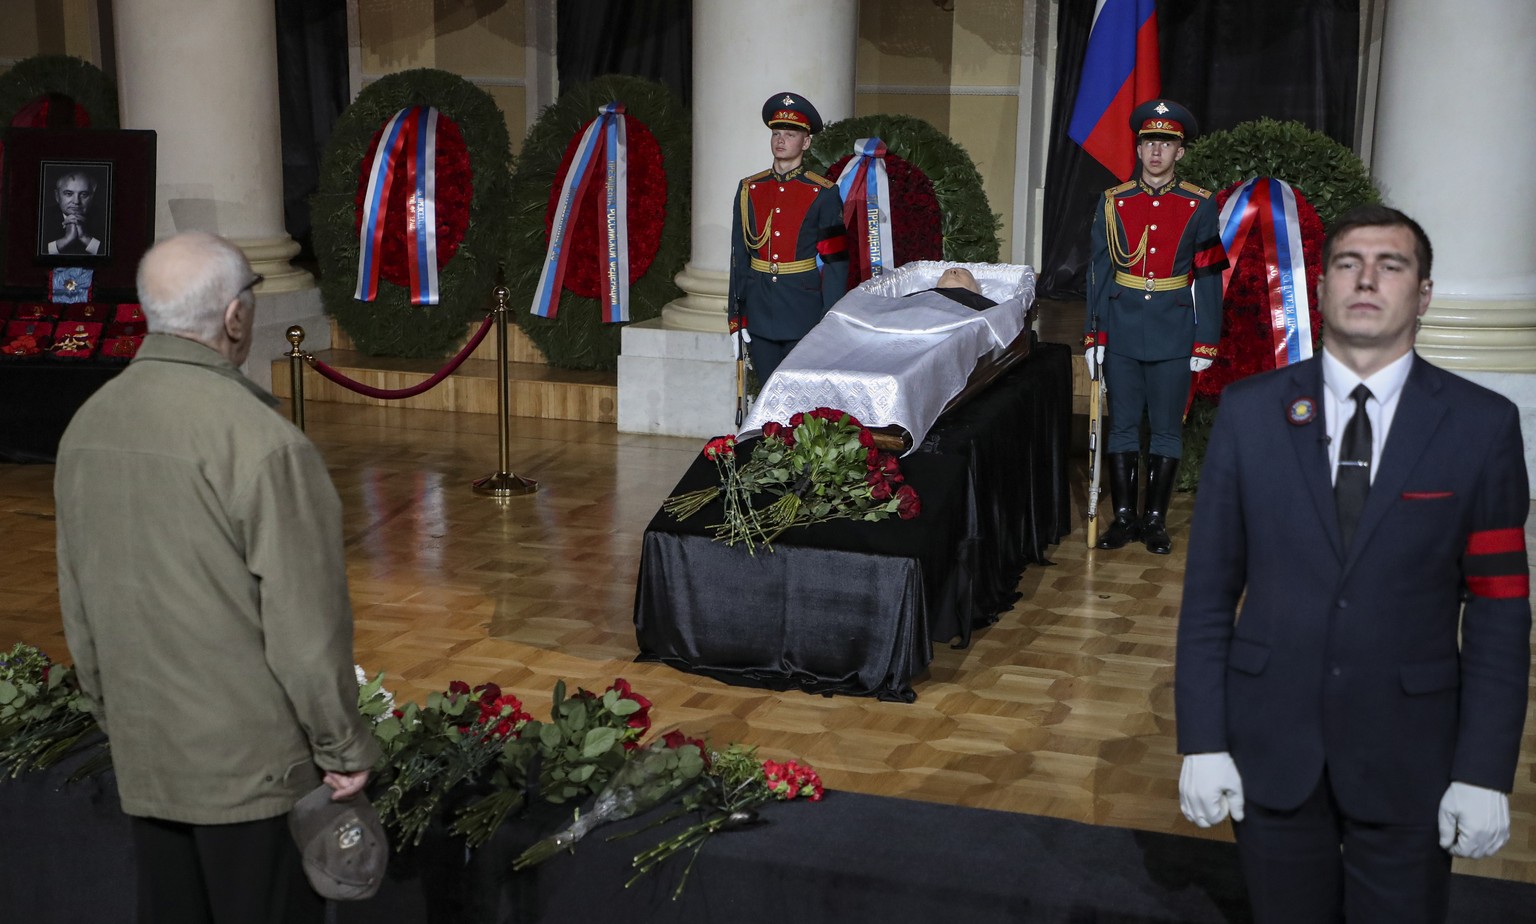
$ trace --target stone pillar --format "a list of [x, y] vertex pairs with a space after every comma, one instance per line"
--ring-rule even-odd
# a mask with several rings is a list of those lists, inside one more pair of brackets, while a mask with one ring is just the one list
[[[789, 89], [805, 95], [828, 123], [853, 115], [858, 11], [858, 0], [780, 0], [766, 21], [762, 7], [741, 3], [697, 3], [693, 15], [693, 113], [692, 254], [676, 281], [685, 294], [664, 308], [662, 319], [629, 326], [624, 332], [619, 368], [619, 430], [707, 437], [732, 429], [735, 386], [733, 352], [727, 332], [726, 305], [732, 200], [739, 179], [772, 165], [768, 131], [761, 121], [761, 103], [774, 93]], [[770, 21], [773, 31], [794, 41], [765, 41], [762, 33]]]
[[1522, 115], [1530, 87], [1536, 86], [1536, 59], [1529, 46], [1536, 33], [1536, 5], [1524, 0], [1448, 5], [1435, 0], [1395, 0], [1386, 11], [1371, 169], [1387, 203], [1405, 211], [1424, 226], [1434, 246], [1434, 299], [1416, 343], [1423, 357], [1504, 393], [1521, 405], [1529, 468], [1536, 469], [1536, 290], [1536, 213], [1525, 205], [1536, 198], [1536, 175], [1529, 167], [1536, 144], [1536, 121]]
[[271, 4], [238, 0], [113, 0], [122, 124], [125, 128], [151, 129], [157, 132], [156, 238], [188, 230], [204, 230], [222, 235], [239, 245], [265, 282], [258, 289], [256, 344], [246, 373], [263, 385], [270, 383], [269, 361], [288, 348], [282, 332], [293, 322], [305, 325], [307, 349], [329, 346], [329, 331], [312, 275], [288, 262], [300, 249], [284, 227], [278, 99], [275, 14]]

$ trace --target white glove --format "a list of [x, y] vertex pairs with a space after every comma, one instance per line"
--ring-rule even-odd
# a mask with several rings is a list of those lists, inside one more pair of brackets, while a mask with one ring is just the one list
[[1474, 859], [1492, 856], [1507, 842], [1510, 828], [1508, 797], [1505, 793], [1460, 782], [1451, 782], [1440, 803], [1438, 817], [1439, 845], [1455, 856]]
[[1086, 348], [1085, 355], [1089, 376], [1091, 380], [1097, 380], [1098, 376], [1098, 370], [1102, 366], [1105, 349], [1104, 345], [1097, 345]]
[[1191, 357], [1190, 362], [1190, 370], [1195, 373], [1203, 372], [1211, 366], [1213, 361], [1211, 359], [1202, 357]]
[[1244, 798], [1241, 779], [1235, 763], [1227, 752], [1191, 754], [1185, 757], [1180, 774], [1180, 807], [1185, 817], [1201, 828], [1207, 828], [1219, 823], [1230, 814], [1234, 821], [1243, 821]]

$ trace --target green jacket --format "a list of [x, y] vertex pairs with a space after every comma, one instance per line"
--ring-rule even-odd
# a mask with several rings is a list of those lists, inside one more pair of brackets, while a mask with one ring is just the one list
[[221, 354], [192, 340], [152, 333], [129, 366], [80, 408], [60, 443], [55, 480], [60, 598], [65, 632], [78, 675], [109, 738], [124, 812], [200, 825], [234, 823], [282, 815], [329, 770], [351, 772], [370, 768], [380, 751], [358, 710], [339, 500], [317, 448], [275, 410], [276, 400], [242, 376]]

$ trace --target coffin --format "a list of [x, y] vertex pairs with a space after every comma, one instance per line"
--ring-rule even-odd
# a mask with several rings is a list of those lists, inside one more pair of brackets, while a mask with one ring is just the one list
[[[738, 435], [742, 439], [760, 434], [765, 422], [787, 422], [793, 414], [824, 406], [844, 410], [872, 429], [883, 448], [909, 451], [918, 445], [942, 413], [966, 400], [1028, 354], [1033, 341], [1035, 273], [1025, 265], [915, 261], [860, 285], [834, 305], [820, 323], [803, 338], [764, 385]], [[956, 265], [970, 270], [996, 306], [979, 312], [931, 290], [944, 270]]]

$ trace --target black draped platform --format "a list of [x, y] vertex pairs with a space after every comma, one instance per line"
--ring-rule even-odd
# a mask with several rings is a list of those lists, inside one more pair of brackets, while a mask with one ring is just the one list
[[[332, 904], [330, 916], [341, 924], [550, 924], [732, 921], [741, 924], [956, 921], [977, 924], [995, 922], [1212, 924], [1250, 920], [1234, 846], [1223, 842], [1082, 824], [1056, 819], [830, 791], [823, 803], [773, 804], [765, 808], [766, 825], [713, 837], [699, 855], [679, 901], [671, 898], [687, 859], [679, 856], [627, 890], [632, 855], [681, 829], [682, 820], [615, 842], [606, 837], [647, 823], [645, 818], [598, 829], [570, 855], [559, 855], [529, 873], [511, 874], [510, 860], [544, 831], [570, 817], [569, 808], [542, 807], [533, 816], [508, 823], [486, 847], [467, 855], [461, 841], [437, 835], [395, 861], [380, 894], [365, 902]], [[0, 899], [4, 920], [37, 924], [130, 924], [136, 903], [134, 850], [111, 776], [62, 788], [63, 771], [0, 781]], [[1453, 875], [1450, 922], [1457, 924], [1528, 921], [1536, 902], [1536, 885]]]
[[[711, 527], [723, 518], [718, 501], [683, 522], [660, 510], [644, 533], [634, 620], [641, 660], [653, 660], [729, 682], [912, 701], [912, 684], [931, 660], [934, 641], [967, 644], [973, 627], [989, 624], [1018, 597], [1014, 589], [1026, 564], [1045, 561], [1045, 551], [1072, 528], [1067, 466], [1071, 402], [1070, 350], [1059, 343], [1041, 345], [976, 399], [942, 418], [917, 451], [901, 459], [903, 473], [922, 499], [922, 513], [913, 521], [835, 522], [789, 530], [766, 552], [726, 546], [710, 539]], [[715, 465], [700, 456], [672, 493], [702, 488], [717, 480]]]
[[54, 462], [59, 441], [75, 412], [95, 391], [125, 368], [125, 363], [72, 363], [22, 360], [0, 362], [0, 462]]

